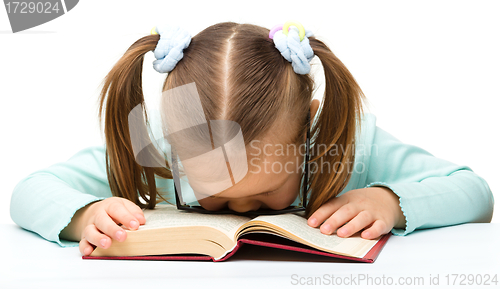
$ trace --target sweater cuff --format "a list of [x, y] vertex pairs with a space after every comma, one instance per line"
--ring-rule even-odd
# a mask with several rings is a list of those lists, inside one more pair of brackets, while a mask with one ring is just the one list
[[62, 247], [75, 247], [79, 246], [79, 242], [75, 241], [72, 241], [60, 238], [60, 234], [62, 230], [68, 226], [76, 212], [80, 209], [91, 203], [105, 199], [107, 198], [102, 197], [96, 197], [92, 195], [85, 194], [81, 194], [79, 200], [74, 200], [75, 206], [71, 207], [67, 212], [65, 218], [61, 218], [60, 222], [57, 226], [58, 230], [56, 236], [54, 236], [54, 241]]
[[414, 220], [408, 218], [408, 215], [405, 209], [409, 208], [409, 204], [407, 203], [407, 199], [403, 198], [399, 193], [400, 193], [398, 188], [394, 188], [398, 185], [390, 185], [384, 182], [373, 182], [365, 186], [365, 188], [374, 187], [385, 187], [389, 189], [398, 196], [399, 200], [399, 205], [403, 214], [405, 218], [405, 229], [394, 228], [391, 230], [392, 234], [400, 236], [404, 236], [414, 231], [416, 228]]
[[[41, 181], [36, 178], [28, 177], [17, 185], [14, 190], [11, 200], [11, 208], [10, 212], [12, 220], [21, 227], [25, 229], [36, 233], [45, 239], [56, 243], [63, 247], [74, 247], [79, 245], [79, 242], [61, 239], [59, 237], [60, 232], [69, 224], [76, 211], [90, 203], [104, 199], [108, 196], [97, 196], [80, 192], [67, 186], [63, 181], [54, 176], [49, 175], [51, 181]], [[36, 198], [26, 192], [37, 192]]]

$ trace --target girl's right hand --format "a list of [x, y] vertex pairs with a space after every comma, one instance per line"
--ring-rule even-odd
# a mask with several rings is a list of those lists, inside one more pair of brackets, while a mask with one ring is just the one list
[[116, 197], [111, 197], [91, 204], [84, 213], [87, 217], [82, 233], [79, 248], [82, 255], [87, 256], [91, 254], [96, 246], [105, 249], [110, 247], [113, 241], [123, 242], [127, 236], [126, 231], [117, 224], [122, 224], [131, 230], [136, 230], [140, 225], [144, 225], [146, 221], [143, 212], [139, 206], [127, 199]]

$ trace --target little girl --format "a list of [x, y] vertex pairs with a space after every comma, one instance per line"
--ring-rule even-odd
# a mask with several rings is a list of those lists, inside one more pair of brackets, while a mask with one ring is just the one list
[[[325, 44], [296, 22], [288, 22], [271, 30], [254, 25], [226, 22], [210, 26], [193, 37], [177, 26], [158, 27], [132, 45], [106, 76], [101, 95], [100, 118], [104, 118], [105, 146], [84, 149], [65, 162], [57, 164], [29, 175], [15, 187], [11, 201], [11, 217], [18, 225], [62, 246], [79, 246], [82, 255], [89, 255], [96, 246], [107, 248], [115, 241], [124, 242], [127, 233], [119, 224], [134, 230], [146, 222], [141, 208], [154, 208], [157, 203], [173, 200], [174, 188], [170, 166], [155, 167], [140, 165], [136, 158], [129, 128], [129, 114], [136, 106], [145, 104], [142, 89], [143, 55], [152, 50], [155, 55], [154, 68], [161, 73], [168, 73], [163, 86], [163, 92], [194, 82], [206, 120], [229, 120], [239, 124], [247, 152], [248, 172], [229, 187], [209, 197], [199, 199], [199, 204], [208, 211], [230, 209], [238, 213], [262, 209], [281, 210], [292, 204], [299, 194], [304, 174], [299, 168], [305, 157], [295, 152], [283, 153], [283, 149], [304, 144], [310, 126], [311, 148], [310, 153], [306, 216], [310, 226], [319, 228], [322, 233], [347, 237], [360, 231], [363, 238], [372, 239], [389, 232], [404, 236], [415, 230], [471, 222], [490, 222], [493, 210], [493, 196], [486, 182], [466, 166], [460, 166], [435, 157], [422, 149], [401, 142], [377, 126], [373, 115], [362, 112], [363, 93], [354, 78], [343, 64]], [[313, 99], [314, 82], [310, 74], [310, 62], [314, 56], [318, 57], [324, 69], [326, 85], [322, 103]]]

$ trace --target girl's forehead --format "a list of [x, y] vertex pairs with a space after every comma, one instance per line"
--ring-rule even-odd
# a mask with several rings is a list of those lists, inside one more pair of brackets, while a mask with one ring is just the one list
[[271, 158], [280, 158], [284, 160], [300, 156], [304, 156], [306, 151], [306, 146], [305, 142], [300, 144], [288, 143], [279, 143], [267, 142], [259, 140], [253, 140], [246, 148], [247, 153], [249, 157], [257, 157], [262, 159]]
[[231, 197], [229, 198], [238, 197], [245, 197], [277, 189], [284, 185], [294, 174], [289, 171], [283, 169], [279, 169], [275, 166], [274, 170], [267, 164], [267, 169], [263, 167], [258, 171], [253, 171], [249, 170], [246, 176], [237, 183], [225, 190], [215, 195], [218, 197]]

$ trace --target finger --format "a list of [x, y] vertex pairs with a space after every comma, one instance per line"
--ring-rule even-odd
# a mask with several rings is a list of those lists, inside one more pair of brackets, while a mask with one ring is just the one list
[[128, 228], [133, 230], [138, 228], [139, 226], [139, 222], [135, 216], [133, 216], [131, 212], [125, 207], [124, 202], [114, 202], [109, 204], [109, 206], [105, 209], [108, 214], [111, 218], [113, 218], [116, 223], [120, 223], [127, 227]]
[[346, 204], [339, 209], [324, 222], [320, 227], [320, 231], [324, 234], [331, 234], [341, 226], [355, 217], [359, 212], [356, 208], [349, 204]]
[[83, 256], [87, 256], [91, 254], [93, 252], [94, 248], [84, 237], [79, 243], [79, 249], [81, 253]]
[[311, 215], [308, 220], [308, 224], [312, 227], [316, 227], [321, 224], [336, 211], [345, 204], [346, 204], [346, 200], [343, 200], [345, 199], [341, 197], [337, 197], [333, 199], [324, 204]]
[[141, 225], [144, 225], [146, 221], [143, 210], [137, 205], [131, 201], [127, 199], [124, 199], [123, 202], [127, 210], [134, 216], [135, 216]]
[[[126, 239], [126, 231], [117, 224], [105, 210], [103, 210], [96, 214], [94, 221], [95, 227], [106, 235], [117, 241], [121, 242]], [[121, 207], [126, 210], [122, 204]]]
[[110, 247], [112, 242], [111, 238], [100, 231], [97, 228], [94, 224], [92, 224], [85, 227], [83, 234], [83, 238], [81, 239], [86, 239], [87, 242], [94, 246], [106, 249]]
[[368, 211], [362, 211], [346, 224], [337, 230], [337, 235], [340, 237], [346, 238], [368, 226], [374, 222], [374, 218], [373, 217]]
[[388, 227], [384, 221], [380, 220], [376, 220], [373, 224], [372, 226], [362, 232], [361, 237], [367, 239], [373, 239], [377, 238], [382, 235], [389, 232], [392, 229]]

